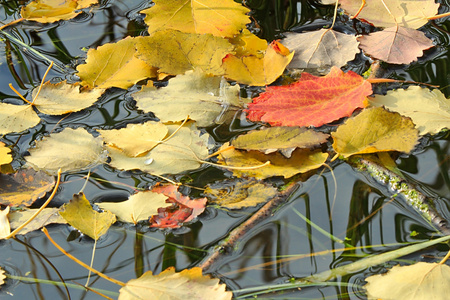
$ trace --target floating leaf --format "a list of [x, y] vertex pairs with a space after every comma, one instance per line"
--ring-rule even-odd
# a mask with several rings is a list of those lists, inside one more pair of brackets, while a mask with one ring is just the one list
[[208, 34], [202, 34], [184, 33], [173, 30], [166, 30], [156, 32], [150, 36], [142, 37], [137, 38], [137, 56], [148, 64], [155, 67], [159, 68], [159, 72], [171, 74], [175, 75], [182, 74], [189, 70], [200, 69], [207, 73], [215, 75], [222, 75], [224, 72], [222, 68], [222, 60], [226, 55], [232, 51], [232, 45], [225, 39]]
[[91, 88], [95, 87], [102, 88], [116, 87], [125, 89], [144, 79], [157, 76], [156, 70], [135, 56], [136, 52], [136, 39], [128, 37], [116, 43], [105, 44], [95, 49], [90, 49], [87, 54], [86, 64], [77, 66], [78, 75], [82, 81], [81, 84], [89, 86]]
[[434, 46], [432, 41], [426, 37], [424, 33], [414, 29], [395, 26], [387, 29], [359, 37], [360, 47], [365, 53], [377, 59], [382, 60], [388, 63], [397, 64], [408, 64], [417, 60], [417, 58], [423, 55], [423, 51]]
[[29, 206], [37, 200], [45, 196], [46, 193], [52, 189], [55, 183], [53, 176], [50, 176], [41, 171], [37, 172], [32, 169], [20, 169], [17, 173], [11, 174], [0, 174], [0, 182], [2, 183], [0, 186], [0, 204], [12, 206]]
[[68, 203], [63, 205], [59, 213], [70, 225], [95, 240], [106, 233], [110, 226], [116, 221], [116, 217], [110, 212], [104, 212], [100, 213], [92, 209], [90, 202], [86, 198], [84, 194], [81, 192], [78, 194], [74, 194], [72, 200]]
[[17, 105], [2, 103], [0, 103], [0, 134], [2, 135], [15, 132], [21, 132], [29, 128], [36, 126], [40, 121], [40, 119], [35, 112], [31, 105]]
[[177, 0], [154, 0], [155, 5], [140, 12], [147, 15], [144, 21], [149, 27], [148, 31], [151, 36], [155, 31], [170, 29], [177, 30], [183, 32], [201, 34], [209, 33], [216, 36], [225, 37], [231, 37], [236, 34], [238, 34], [241, 29], [245, 28], [245, 24], [250, 22], [249, 17], [246, 15], [250, 10], [240, 4], [230, 0], [224, 0], [220, 1], [212, 0], [193, 1]]
[[[293, 175], [306, 172], [318, 168], [324, 164], [328, 156], [327, 152], [323, 154], [320, 150], [312, 151], [308, 149], [298, 149], [294, 151], [289, 159], [285, 157], [280, 153], [264, 154], [258, 151], [242, 151], [232, 149], [222, 152], [219, 156], [219, 163], [229, 166], [243, 168], [243, 170], [233, 170], [233, 175], [240, 177], [254, 177], [259, 179], [263, 179], [274, 176], [282, 176], [286, 178], [292, 177]], [[255, 169], [245, 169], [247, 168], [260, 166], [268, 161], [270, 161], [270, 165]], [[225, 143], [221, 148], [222, 149], [228, 148], [229, 144]]]
[[[417, 0], [413, 1], [407, 0], [371, 0], [369, 1], [364, 1], [364, 5], [361, 11], [357, 17], [372, 24], [377, 27], [390, 27], [398, 25], [409, 28], [416, 29], [426, 24], [428, 21], [427, 17], [431, 17], [437, 14], [439, 6], [434, 0]], [[339, 3], [344, 10], [351, 15], [355, 15], [360, 9], [363, 2], [360, 0], [339, 0]]]
[[0, 142], [0, 165], [8, 164], [8, 163], [12, 162], [13, 159], [10, 153], [11, 151], [11, 149], [7, 147], [6, 147], [4, 143]]
[[369, 299], [394, 299], [398, 300], [415, 299], [448, 299], [449, 286], [450, 280], [450, 267], [445, 264], [420, 262], [407, 266], [395, 266], [385, 274], [374, 275], [364, 279], [369, 283], [365, 285]]
[[355, 117], [349, 119], [342, 125], [338, 127], [337, 131], [331, 134], [334, 140], [333, 147], [336, 152], [345, 157], [357, 154], [391, 151], [396, 151], [408, 153], [412, 150], [417, 143], [418, 139], [418, 132], [413, 123], [409, 118], [403, 118], [400, 114], [388, 112], [382, 108], [370, 108], [363, 111]]
[[152, 149], [166, 137], [169, 129], [163, 124], [159, 122], [148, 121], [148, 122], [141, 124], [128, 124], [127, 127], [121, 129], [107, 130], [98, 130], [106, 144], [110, 146], [118, 149], [124, 152], [125, 155], [135, 157], [147, 152]]
[[410, 86], [407, 90], [400, 89], [393, 91], [388, 91], [386, 95], [377, 95], [369, 100], [370, 105], [377, 106], [383, 106], [390, 111], [394, 111], [411, 118], [416, 125], [421, 135], [427, 134], [428, 133], [435, 134], [445, 128], [450, 128], [450, 101], [437, 89], [431, 90], [417, 86]]
[[[38, 96], [33, 103], [36, 108], [42, 113], [50, 115], [60, 115], [72, 112], [76, 112], [88, 107], [98, 100], [104, 91], [103, 89], [95, 89], [87, 91], [80, 91], [80, 84], [69, 84], [65, 81], [55, 84], [48, 82], [44, 84]], [[37, 94], [38, 88], [35, 88], [32, 94], [33, 100]]]
[[231, 54], [228, 54], [223, 60], [223, 67], [225, 70], [225, 77], [231, 80], [234, 80], [240, 83], [255, 86], [262, 86], [267, 85], [273, 82], [282, 74], [286, 67], [293, 58], [294, 52], [290, 53], [289, 50], [277, 41], [273, 41], [267, 48], [263, 57], [252, 55], [239, 57]]
[[3, 285], [5, 282], [6, 277], [5, 272], [4, 270], [0, 268], [0, 285]]
[[193, 299], [203, 299], [228, 300], [232, 298], [232, 293], [225, 290], [226, 286], [219, 283], [219, 279], [213, 279], [208, 276], [203, 276], [201, 268], [197, 267], [183, 270], [177, 274], [172, 266], [157, 275], [153, 275], [151, 271], [148, 271], [138, 278], [128, 281], [125, 286], [120, 289], [119, 300], [133, 300], [137, 298], [146, 299], [168, 299], [172, 300]]
[[96, 0], [67, 0], [63, 1], [59, 0], [37, 0], [31, 2], [21, 9], [21, 14], [23, 18], [30, 21], [34, 21], [42, 23], [50, 23], [55, 22], [61, 20], [67, 20], [71, 19], [75, 17], [81, 13], [80, 9], [85, 8], [97, 2]]
[[279, 150], [284, 155], [289, 158], [293, 150], [297, 148], [308, 148], [313, 147], [325, 142], [329, 136], [329, 135], [302, 127], [270, 127], [268, 128], [264, 128], [260, 130], [254, 130], [250, 131], [246, 134], [239, 136], [234, 140], [231, 143], [235, 148], [249, 150], [257, 150], [266, 154], [274, 152]]
[[2, 210], [0, 210], [0, 239], [3, 239], [10, 235], [11, 230], [10, 223], [8, 219], [8, 215], [10, 211], [10, 207], [9, 206]]
[[248, 56], [252, 55], [260, 58], [264, 58], [264, 54], [268, 47], [266, 40], [260, 38], [254, 34], [249, 31], [248, 29], [244, 29], [240, 34], [228, 39], [235, 47], [234, 51], [234, 55], [238, 57]]
[[[168, 140], [152, 149], [149, 153], [144, 156], [131, 158], [123, 154], [123, 152], [111, 147], [107, 147], [111, 158], [110, 165], [118, 169], [132, 170], [137, 169], [156, 175], [169, 174], [176, 174], [184, 171], [198, 168], [202, 163], [198, 161], [204, 159], [208, 156], [208, 147], [207, 149], [209, 135], [205, 134], [199, 136], [200, 132], [196, 130], [190, 129], [189, 124], [184, 126], [172, 137]], [[178, 129], [180, 125], [167, 125], [170, 135]]]
[[339, 119], [343, 117], [350, 116], [355, 109], [365, 107], [367, 104], [366, 97], [372, 93], [371, 84], [360, 76], [352, 71], [345, 73], [336, 67], [333, 67], [328, 75], [321, 77], [317, 77], [306, 73], [302, 73], [302, 77], [296, 83], [286, 86], [271, 86], [266, 88], [266, 92], [262, 93], [249, 104], [248, 113], [248, 118], [252, 121], [260, 121], [267, 122], [275, 126], [319, 126]]
[[142, 110], [146, 112], [152, 112], [163, 122], [174, 122], [184, 120], [188, 115], [190, 119], [196, 120], [197, 126], [202, 127], [213, 125], [217, 117], [225, 110], [229, 110], [231, 105], [239, 105], [239, 95], [240, 89], [239, 85], [230, 86], [222, 77], [209, 76], [205, 73], [188, 71], [185, 75], [178, 76], [169, 80], [168, 86], [158, 89], [152, 86], [146, 86], [139, 92], [133, 94], [133, 98], [137, 101], [137, 106]]
[[232, 182], [231, 188], [226, 184], [224, 185], [221, 181], [216, 189], [214, 185], [206, 187], [205, 193], [208, 198], [212, 200], [212, 202], [226, 208], [233, 209], [238, 209], [246, 207], [255, 206], [261, 203], [265, 203], [277, 194], [277, 189], [264, 183], [260, 183], [254, 180], [245, 180], [247, 181]]
[[51, 174], [56, 174], [60, 167], [62, 172], [79, 170], [91, 167], [106, 161], [106, 156], [103, 147], [101, 138], [95, 138], [83, 128], [74, 129], [66, 128], [62, 131], [51, 135], [36, 143], [36, 147], [29, 150], [31, 156], [26, 157], [27, 164], [37, 170], [44, 170]]
[[[67, 222], [63, 217], [59, 215], [59, 208], [44, 208], [33, 220], [17, 233], [18, 234], [23, 235], [27, 233], [44, 227], [50, 224], [66, 224]], [[20, 226], [32, 216], [35, 214], [38, 209], [26, 209], [28, 210], [14, 211], [9, 214], [10, 225], [13, 230]]]
[[286, 38], [282, 40], [283, 45], [295, 52], [294, 56], [287, 68], [319, 68], [322, 70], [325, 68], [329, 70], [332, 66], [341, 67], [345, 65], [349, 61], [353, 60], [356, 54], [360, 52], [355, 35], [344, 34], [330, 29], [321, 29], [316, 31], [301, 33], [287, 33]]
[[165, 201], [169, 198], [162, 194], [157, 193], [149, 191], [145, 191], [143, 192], [139, 192], [135, 194], [130, 196], [128, 200], [126, 201], [115, 203], [108, 202], [96, 203], [101, 209], [107, 210], [116, 215], [119, 220], [125, 222], [136, 223], [143, 220], [148, 220], [152, 215], [156, 215], [158, 213], [158, 209], [163, 207], [172, 206], [172, 203], [168, 203]]

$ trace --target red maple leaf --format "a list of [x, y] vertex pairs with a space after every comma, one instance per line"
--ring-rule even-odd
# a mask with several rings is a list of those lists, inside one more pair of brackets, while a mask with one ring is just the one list
[[166, 228], [178, 228], [184, 223], [191, 221], [205, 210], [207, 200], [206, 198], [192, 199], [178, 192], [178, 187], [174, 185], [168, 185], [164, 186], [157, 186], [152, 189], [152, 192], [161, 193], [168, 197], [167, 201], [175, 204], [175, 207], [158, 208], [158, 215], [153, 216], [150, 220], [151, 227]]
[[343, 117], [350, 116], [355, 109], [367, 106], [366, 97], [372, 94], [371, 84], [356, 73], [351, 71], [345, 73], [336, 67], [333, 67], [328, 75], [321, 77], [314, 76], [305, 72], [297, 82], [287, 86], [273, 86], [267, 87], [266, 91], [256, 98], [249, 104], [248, 113], [248, 119], [252, 121], [260, 121], [267, 122], [274, 126], [313, 126], [317, 127], [339, 119]]

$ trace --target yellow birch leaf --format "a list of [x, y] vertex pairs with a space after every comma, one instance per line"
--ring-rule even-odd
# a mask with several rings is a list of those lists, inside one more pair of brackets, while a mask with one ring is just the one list
[[[59, 208], [44, 208], [33, 220], [22, 229], [17, 234], [24, 235], [29, 232], [40, 229], [50, 224], [66, 224], [67, 222], [63, 217], [59, 215]], [[9, 214], [10, 225], [12, 230], [16, 229], [29, 219], [29, 218], [35, 214], [38, 209], [27, 209], [25, 210], [20, 210], [14, 211]]]
[[84, 8], [98, 2], [94, 0], [37, 0], [31, 2], [27, 5], [21, 9], [21, 14], [23, 18], [30, 21], [34, 21], [42, 23], [50, 23], [55, 22], [59, 20], [68, 20], [73, 18], [82, 12], [80, 11], [75, 11]]
[[127, 127], [121, 129], [105, 130], [98, 130], [107, 145], [122, 150], [126, 156], [136, 157], [152, 149], [166, 137], [168, 132], [168, 128], [160, 122], [149, 121], [142, 124], [128, 124]]
[[437, 89], [431, 90], [417, 86], [410, 86], [407, 90], [400, 89], [392, 91], [388, 91], [386, 95], [377, 95], [369, 98], [369, 104], [373, 106], [383, 106], [390, 111], [394, 111], [399, 113], [404, 116], [410, 117], [417, 127], [421, 135], [427, 134], [428, 133], [435, 134], [446, 128], [450, 128], [450, 100], [445, 98], [445, 96]]
[[0, 268], [0, 286], [4, 284], [6, 282], [4, 281], [6, 278], [5, 272], [4, 270]]
[[60, 167], [63, 172], [80, 170], [91, 167], [106, 161], [106, 157], [101, 138], [95, 138], [83, 128], [74, 129], [66, 128], [58, 133], [54, 133], [40, 141], [36, 141], [36, 148], [29, 148], [30, 156], [26, 157], [27, 164], [37, 170], [41, 169], [51, 174], [56, 174]]
[[288, 49], [278, 42], [274, 40], [268, 47], [263, 58], [256, 56], [247, 56], [239, 57], [229, 54], [223, 60], [223, 67], [225, 70], [225, 77], [231, 80], [234, 80], [240, 83], [255, 86], [262, 86], [267, 85], [275, 81], [284, 71], [286, 67], [293, 58], [294, 52], [290, 53]]
[[[38, 96], [33, 103], [36, 108], [42, 113], [50, 115], [60, 115], [72, 112], [76, 112], [88, 107], [98, 100], [104, 91], [104, 89], [95, 89], [81, 92], [79, 83], [73, 84], [69, 84], [65, 81], [55, 84], [51, 84], [50, 82], [46, 82], [43, 86]], [[32, 94], [33, 100], [37, 94], [38, 88], [35, 88]]]
[[156, 77], [156, 70], [135, 56], [136, 52], [136, 38], [127, 37], [115, 43], [104, 44], [96, 49], [90, 49], [87, 54], [86, 64], [77, 66], [78, 75], [82, 81], [81, 84], [89, 86], [91, 88], [95, 87], [102, 88], [116, 87], [125, 89], [144, 79], [152, 77]]
[[249, 150], [256, 150], [268, 154], [279, 150], [285, 157], [289, 158], [292, 152], [297, 148], [309, 148], [317, 146], [327, 141], [329, 135], [302, 127], [269, 127], [258, 130], [253, 130], [243, 135], [239, 136], [234, 140], [231, 143], [235, 148]]
[[397, 300], [422, 299], [445, 300], [449, 298], [450, 287], [450, 267], [445, 264], [419, 262], [412, 265], [404, 266], [395, 266], [385, 274], [380, 274], [371, 276], [365, 279], [369, 283], [364, 286], [367, 289], [368, 299], [393, 299]]
[[244, 106], [240, 102], [239, 94], [240, 90], [239, 85], [231, 86], [223, 77], [211, 76], [200, 71], [189, 71], [184, 75], [180, 75], [169, 80], [167, 87], [157, 88], [150, 86], [143, 87], [141, 91], [133, 94], [133, 98], [136, 100], [138, 108], [146, 112], [152, 112], [163, 122], [175, 122], [184, 120], [189, 115], [190, 119], [196, 121], [197, 126], [201, 127], [205, 127], [221, 122], [217, 118], [224, 110], [231, 110], [231, 106]]
[[252, 180], [248, 180], [241, 182], [233, 182], [231, 187], [225, 184], [225, 188], [222, 182], [219, 183], [221, 187], [215, 188], [212, 186], [208, 186], [204, 192], [209, 199], [214, 203], [226, 208], [233, 209], [238, 209], [246, 207], [255, 206], [261, 203], [265, 203], [277, 194], [277, 189], [271, 186]]
[[152, 299], [180, 300], [185, 299], [200, 299], [229, 300], [233, 297], [231, 291], [225, 291], [226, 287], [225, 284], [220, 284], [219, 279], [211, 278], [207, 275], [202, 275], [202, 269], [198, 267], [183, 270], [177, 274], [172, 266], [157, 275], [153, 275], [151, 271], [148, 271], [138, 278], [128, 281], [125, 286], [120, 289], [119, 300]]
[[155, 67], [159, 68], [159, 72], [175, 75], [182, 74], [189, 70], [200, 69], [207, 73], [215, 75], [221, 75], [225, 72], [222, 68], [222, 60], [226, 55], [232, 51], [233, 47], [227, 40], [208, 34], [201, 34], [183, 33], [178, 31], [170, 30], [165, 30], [156, 32], [150, 36], [137, 38], [137, 56], [148, 64]]
[[13, 161], [11, 154], [10, 155], [11, 149], [7, 147], [6, 147], [4, 143], [0, 142], [0, 165], [7, 164]]
[[417, 143], [418, 139], [418, 131], [411, 119], [403, 117], [399, 114], [389, 112], [382, 108], [370, 108], [364, 110], [357, 116], [349, 119], [342, 125], [338, 127], [337, 131], [332, 134], [334, 142], [332, 146], [338, 154], [347, 157], [356, 154], [370, 153], [392, 151], [396, 151], [408, 153], [412, 150]]
[[[308, 149], [298, 149], [293, 152], [290, 158], [285, 157], [279, 153], [264, 154], [258, 151], [243, 151], [232, 149], [230, 149], [220, 153], [218, 163], [228, 166], [244, 168], [241, 170], [232, 170], [234, 175], [238, 177], [254, 177], [258, 179], [263, 179], [274, 176], [281, 176], [288, 178], [299, 173], [304, 173], [311, 170], [316, 169], [323, 165], [328, 157], [328, 153], [322, 153], [320, 150], [312, 151]], [[254, 169], [249, 169], [245, 170], [245, 168], [259, 166], [267, 162], [268, 160], [270, 164], [260, 168]], [[229, 143], [225, 143], [220, 149], [224, 149], [229, 147]]]
[[234, 37], [229, 39], [229, 40], [235, 47], [234, 51], [234, 55], [238, 57], [248, 56], [252, 55], [260, 58], [264, 57], [264, 54], [268, 46], [267, 41], [258, 37], [247, 29], [244, 29], [240, 34]]
[[162, 194], [149, 191], [145, 191], [143, 192], [139, 192], [135, 194], [130, 196], [128, 200], [121, 202], [112, 203], [108, 202], [96, 203], [102, 210], [107, 210], [116, 215], [119, 220], [125, 222], [136, 223], [140, 221], [147, 220], [153, 215], [158, 215], [158, 209], [164, 207], [172, 206], [172, 203], [166, 203], [166, 199], [168, 199], [168, 197]]
[[147, 15], [144, 21], [149, 27], [148, 31], [151, 36], [155, 31], [170, 29], [188, 33], [204, 34], [209, 33], [216, 36], [223, 37], [231, 37], [236, 34], [250, 22], [249, 16], [246, 15], [250, 10], [240, 4], [230, 0], [197, 0], [193, 1], [179, 0], [154, 0], [155, 5], [140, 12]]
[[18, 133], [35, 126], [40, 122], [40, 119], [36, 113], [31, 105], [17, 105], [2, 103], [0, 103], [0, 135], [16, 132]]
[[8, 205], [4, 210], [0, 210], [0, 239], [4, 239], [5, 238], [9, 235], [11, 231], [10, 224], [8, 219], [8, 215], [10, 210], [10, 208]]
[[69, 224], [86, 235], [96, 240], [101, 236], [105, 234], [111, 225], [116, 222], [116, 217], [110, 212], [104, 212], [100, 213], [94, 210], [93, 209], [90, 203], [82, 192], [78, 194], [74, 194], [73, 198], [70, 202], [63, 205], [59, 213]]

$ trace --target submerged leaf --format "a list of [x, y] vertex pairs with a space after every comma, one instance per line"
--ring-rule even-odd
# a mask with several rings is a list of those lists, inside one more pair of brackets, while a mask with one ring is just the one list
[[213, 125], [214, 121], [219, 122], [216, 118], [225, 110], [229, 110], [231, 105], [240, 105], [239, 100], [239, 93], [240, 89], [239, 85], [232, 86], [221, 77], [210, 76], [202, 72], [194, 72], [190, 71], [183, 75], [178, 76], [169, 80], [167, 87], [157, 88], [150, 86], [143, 87], [142, 91], [133, 94], [133, 98], [137, 101], [137, 106], [145, 112], [152, 112], [163, 122], [175, 122], [184, 120], [187, 116], [191, 119], [196, 121], [197, 126], [202, 127]]
[[238, 34], [241, 29], [245, 28], [245, 24], [250, 23], [249, 16], [245, 15], [251, 10], [231, 0], [223, 0], [219, 1], [213, 0], [191, 1], [179, 0], [154, 0], [155, 5], [140, 12], [147, 15], [144, 21], [149, 27], [148, 31], [151, 36], [155, 31], [170, 29], [188, 33], [204, 34], [207, 33], [222, 37], [231, 37], [236, 34]]
[[31, 105], [17, 105], [2, 103], [0, 103], [0, 135], [16, 132], [18, 133], [35, 126], [40, 122], [40, 118], [38, 116]]
[[92, 209], [90, 202], [86, 198], [84, 194], [81, 192], [78, 194], [74, 194], [72, 200], [67, 204], [63, 205], [59, 213], [69, 224], [88, 236], [95, 240], [106, 233], [110, 226], [116, 221], [116, 217], [110, 212], [104, 212], [100, 213]]
[[[63, 217], [59, 215], [59, 208], [44, 208], [33, 220], [16, 234], [23, 235], [32, 231], [40, 229], [50, 224], [66, 224], [67, 222]], [[15, 229], [22, 225], [26, 221], [38, 211], [38, 209], [29, 209], [25, 210], [19, 211], [14, 211], [9, 214], [11, 229]]]
[[296, 83], [286, 86], [271, 86], [267, 87], [265, 92], [261, 94], [249, 104], [248, 113], [248, 118], [252, 121], [260, 121], [267, 122], [275, 126], [319, 126], [339, 119], [343, 117], [350, 116], [356, 108], [361, 108], [367, 105], [366, 97], [372, 93], [371, 84], [359, 75], [351, 71], [345, 73], [336, 67], [333, 67], [328, 75], [321, 77], [317, 77], [306, 73], [302, 73], [302, 77]]
[[[36, 108], [42, 113], [50, 115], [60, 115], [72, 112], [76, 112], [88, 107], [98, 100], [104, 91], [104, 89], [95, 89], [88, 91], [80, 91], [80, 84], [69, 84], [65, 81], [55, 84], [48, 82], [44, 84], [38, 96], [33, 103]], [[32, 95], [33, 99], [37, 93], [38, 88], [34, 88]]]
[[336, 152], [344, 157], [348, 157], [355, 154], [395, 151], [409, 153], [417, 143], [418, 139], [418, 132], [413, 122], [408, 118], [403, 117], [399, 114], [389, 112], [382, 108], [370, 108], [363, 110], [360, 114], [353, 118], [348, 119], [344, 124], [338, 127], [337, 131], [331, 134], [334, 140], [333, 147]]
[[145, 191], [143, 192], [139, 192], [133, 195], [131, 195], [127, 201], [120, 202], [116, 203], [108, 202], [96, 203], [102, 210], [107, 210], [116, 215], [119, 220], [125, 222], [136, 223], [143, 220], [148, 220], [152, 215], [156, 215], [158, 213], [158, 209], [163, 207], [172, 206], [172, 203], [168, 203], [165, 201], [169, 198], [162, 194], [157, 193], [149, 191]]
[[445, 98], [444, 94], [437, 89], [431, 90], [417, 86], [410, 86], [407, 90], [400, 89], [392, 91], [388, 91], [386, 95], [375, 95], [375, 97], [369, 99], [369, 104], [375, 106], [383, 106], [390, 111], [394, 111], [411, 118], [416, 125], [421, 135], [427, 134], [428, 133], [435, 134], [445, 128], [450, 128], [450, 100]]
[[63, 172], [79, 170], [91, 167], [106, 161], [106, 156], [103, 147], [101, 138], [95, 138], [83, 128], [74, 129], [66, 128], [62, 131], [43, 138], [43, 140], [36, 142], [36, 147], [29, 150], [31, 156], [26, 157], [27, 164], [37, 170], [44, 170], [51, 174], [56, 174], [60, 167]]
[[158, 275], [153, 275], [151, 271], [148, 271], [138, 278], [128, 281], [125, 286], [120, 289], [119, 300], [133, 300], [138, 298], [143, 299], [168, 299], [172, 300], [193, 299], [198, 299], [231, 300], [232, 296], [231, 292], [225, 290], [226, 286], [219, 283], [219, 279], [213, 279], [206, 275], [202, 275], [202, 269], [197, 267], [190, 269], [186, 269], [177, 274], [174, 268], [170, 267], [162, 272]]

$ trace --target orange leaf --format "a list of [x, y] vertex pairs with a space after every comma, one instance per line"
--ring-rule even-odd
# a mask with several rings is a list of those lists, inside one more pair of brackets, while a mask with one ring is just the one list
[[252, 121], [260, 121], [267, 122], [275, 126], [319, 126], [339, 119], [343, 117], [350, 116], [355, 109], [367, 106], [366, 97], [372, 93], [371, 84], [360, 76], [352, 71], [345, 73], [336, 67], [333, 67], [328, 75], [321, 77], [317, 77], [305, 72], [297, 83], [286, 86], [277, 86], [267, 87], [266, 91], [256, 98], [249, 104], [248, 113], [248, 118]]

